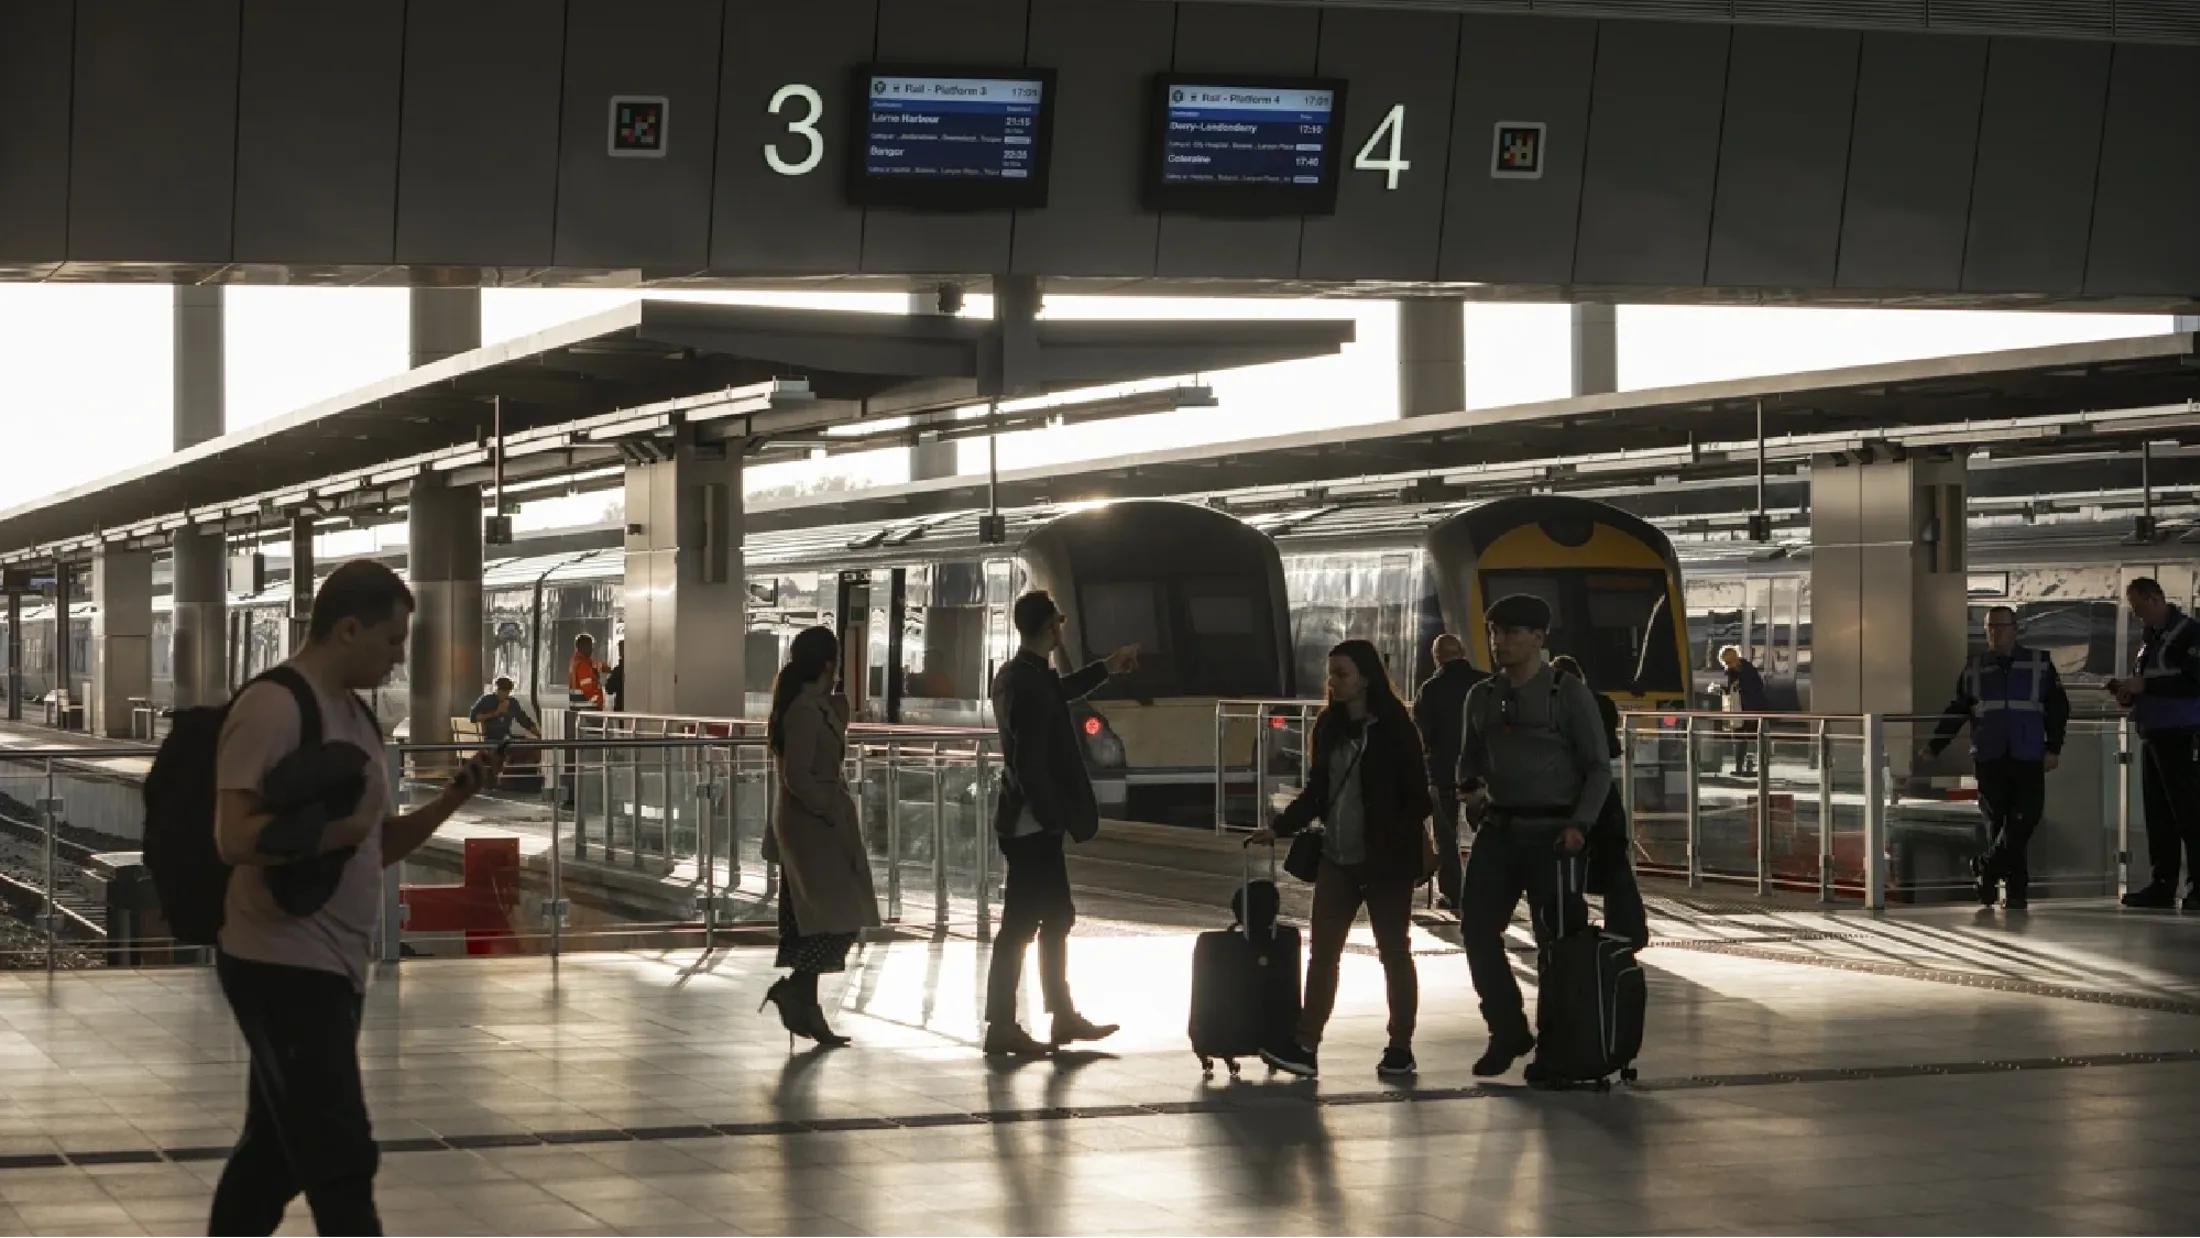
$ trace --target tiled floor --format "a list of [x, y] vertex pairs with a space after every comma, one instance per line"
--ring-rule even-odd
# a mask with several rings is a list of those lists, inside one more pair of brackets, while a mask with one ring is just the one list
[[[765, 952], [408, 962], [376, 981], [362, 1051], [385, 1157], [380, 1200], [392, 1233], [1148, 1233], [1755, 1232], [1932, 1233], [2192, 1232], [2200, 1204], [2200, 1019], [2185, 1000], [2200, 972], [2200, 917], [2138, 916], [2082, 907], [2045, 909], [2018, 923], [1948, 910], [1892, 918], [1786, 916], [1794, 932], [1833, 932], [1876, 971], [1669, 946], [1646, 951], [1654, 1002], [1641, 1089], [1599, 1096], [1474, 1087], [1466, 1069], [1482, 1041], [1463, 962], [1436, 937], [1424, 937], [1421, 1078], [1406, 1100], [1373, 1078], [1383, 1021], [1380, 967], [1352, 953], [1319, 1084], [1202, 1078], [1183, 1041], [1189, 937], [1095, 933], [1073, 948], [1078, 991], [1089, 1013], [1128, 1025], [1100, 1051], [1015, 1068], [991, 1066], [973, 1051], [985, 949], [969, 942], [870, 946], [827, 992], [852, 1049], [795, 1053], [755, 1004], [771, 973]], [[241, 1052], [208, 974], [174, 972], [0, 976], [0, 1233], [203, 1233], [208, 1190], [243, 1103]], [[285, 1232], [312, 1232], [301, 1203]]]

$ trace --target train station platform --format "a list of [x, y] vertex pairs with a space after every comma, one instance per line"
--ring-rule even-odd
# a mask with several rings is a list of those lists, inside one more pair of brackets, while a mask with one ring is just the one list
[[[794, 1052], [756, 1001], [774, 973], [765, 950], [587, 953], [545, 958], [414, 960], [380, 969], [368, 996], [363, 1055], [383, 1158], [380, 1203], [391, 1233], [1922, 1233], [2187, 1232], [2200, 1198], [2200, 1121], [2189, 1101], [2200, 1088], [2200, 919], [2065, 902], [2020, 916], [1944, 908], [1875, 915], [1653, 892], [1649, 1025], [1641, 1085], [1604, 1094], [1529, 1092], [1514, 1076], [1483, 1085], [1467, 1072], [1483, 1041], [1463, 960], [1441, 931], [1419, 930], [1421, 1076], [1409, 1086], [1379, 1085], [1372, 1068], [1383, 1043], [1383, 983], [1371, 949], [1350, 951], [1318, 1083], [1202, 1075], [1183, 1038], [1191, 935], [1167, 924], [1088, 918], [1072, 947], [1079, 1004], [1125, 1029], [1093, 1049], [1013, 1067], [986, 1061], [975, 1049], [986, 946], [966, 940], [867, 944], [825, 996], [849, 1049]], [[211, 1186], [242, 1111], [245, 1057], [209, 971], [173, 969], [0, 977], [0, 1232], [202, 1233]], [[301, 1206], [282, 1232], [312, 1232]]]

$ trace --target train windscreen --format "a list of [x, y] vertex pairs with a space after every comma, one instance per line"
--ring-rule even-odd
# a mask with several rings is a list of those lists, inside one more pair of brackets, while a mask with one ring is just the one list
[[1554, 621], [1546, 643], [1550, 654], [1569, 654], [1582, 664], [1592, 688], [1603, 693], [1645, 696], [1678, 696], [1684, 693], [1684, 680], [1672, 624], [1667, 576], [1661, 572], [1639, 569], [1587, 568], [1572, 570], [1498, 571], [1482, 573], [1483, 597], [1492, 600], [1520, 592], [1540, 597], [1551, 606]]
[[1258, 697], [1276, 695], [1278, 672], [1268, 588], [1262, 580], [1204, 576], [1196, 578], [1156, 578], [1083, 582], [1079, 588], [1083, 638], [1088, 657], [1100, 657], [1125, 644], [1140, 646], [1140, 670], [1126, 680], [1113, 681], [1094, 696], [1102, 699], [1153, 698], [1191, 696]]

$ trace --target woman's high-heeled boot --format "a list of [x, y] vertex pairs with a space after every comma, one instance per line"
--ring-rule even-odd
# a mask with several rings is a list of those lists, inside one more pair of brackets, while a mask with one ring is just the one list
[[[813, 1037], [813, 1033], [805, 1018], [806, 1012], [799, 985], [792, 976], [776, 980], [768, 989], [759, 1007], [760, 1013], [766, 1004], [776, 1006], [779, 1019], [789, 1034], [789, 1047], [791, 1052], [795, 1036]], [[813, 987], [809, 1005], [815, 1003]]]
[[815, 1040], [820, 1047], [833, 1048], [843, 1047], [851, 1043], [850, 1039], [833, 1031], [827, 1021], [818, 996], [818, 973], [808, 972], [791, 977], [794, 998], [799, 1004], [800, 1017], [805, 1027], [805, 1034]]

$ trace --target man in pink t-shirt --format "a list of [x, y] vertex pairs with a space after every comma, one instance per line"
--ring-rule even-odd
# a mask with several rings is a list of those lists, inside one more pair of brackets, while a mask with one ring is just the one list
[[414, 601], [404, 583], [387, 566], [357, 560], [339, 566], [315, 594], [307, 643], [286, 663], [310, 685], [321, 716], [323, 742], [355, 744], [372, 757], [365, 791], [352, 815], [326, 825], [318, 846], [322, 855], [352, 849], [326, 902], [308, 914], [293, 915], [279, 906], [267, 879], [270, 864], [282, 861], [261, 851], [261, 834], [275, 819], [262, 805], [261, 789], [269, 773], [302, 743], [303, 720], [297, 699], [279, 683], [247, 685], [230, 707], [217, 748], [216, 840], [223, 859], [233, 866], [216, 960], [218, 977], [252, 1056], [245, 1126], [214, 1194], [210, 1233], [271, 1234], [296, 1195], [305, 1194], [320, 1234], [381, 1234], [372, 1192], [379, 1161], [360, 1079], [357, 1046], [369, 944], [377, 922], [382, 871], [421, 846], [452, 813], [495, 776], [498, 757], [476, 755], [435, 801], [399, 816], [380, 756], [382, 737], [358, 692], [376, 687], [403, 661]]

